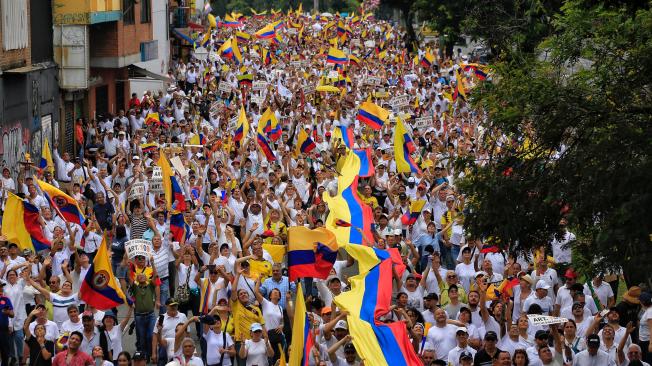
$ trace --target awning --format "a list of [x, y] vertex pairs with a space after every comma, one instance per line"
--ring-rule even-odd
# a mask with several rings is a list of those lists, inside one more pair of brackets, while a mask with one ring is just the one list
[[165, 76], [157, 74], [145, 69], [138, 66], [132, 64], [128, 66], [129, 77], [148, 77], [168, 83], [172, 83], [173, 80]]
[[17, 68], [6, 70], [4, 70], [4, 73], [9, 74], [25, 74], [36, 71], [43, 70], [53, 67], [55, 66], [53, 65], [48, 62], [44, 63], [38, 63], [25, 66]]

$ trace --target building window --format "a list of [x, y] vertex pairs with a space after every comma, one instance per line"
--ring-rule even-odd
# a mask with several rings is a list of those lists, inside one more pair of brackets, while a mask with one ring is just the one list
[[149, 23], [151, 20], [151, 0], [140, 0], [141, 4], [141, 23]]
[[10, 50], [26, 48], [28, 45], [28, 40], [29, 34], [28, 32], [29, 22], [27, 10], [27, 0], [1, 0], [0, 5], [1, 5], [0, 12], [1, 17], [0, 22], [2, 25], [2, 45], [4, 50]]
[[124, 24], [134, 24], [135, 16], [135, 1], [133, 0], [122, 0], [123, 10], [123, 20]]

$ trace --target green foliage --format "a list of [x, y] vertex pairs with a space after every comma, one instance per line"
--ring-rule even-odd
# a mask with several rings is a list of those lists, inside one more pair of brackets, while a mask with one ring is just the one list
[[[635, 283], [650, 280], [649, 264], [652, 259], [652, 161], [652, 13], [649, 9], [632, 12], [629, 8], [591, 6], [579, 1], [568, 1], [553, 21], [554, 33], [540, 44], [538, 49], [547, 59], [527, 55], [499, 63], [496, 70], [498, 83], [486, 83], [474, 93], [474, 104], [486, 111], [492, 125], [489, 143], [503, 134], [509, 138], [500, 148], [492, 151], [490, 163], [480, 167], [467, 160], [458, 162], [471, 171], [460, 187], [469, 197], [469, 212], [466, 222], [473, 235], [493, 235], [523, 251], [546, 242], [555, 234], [560, 217], [567, 216], [579, 239], [574, 249], [597, 269], [622, 265], [628, 282]], [[565, 215], [565, 207], [571, 208]]]

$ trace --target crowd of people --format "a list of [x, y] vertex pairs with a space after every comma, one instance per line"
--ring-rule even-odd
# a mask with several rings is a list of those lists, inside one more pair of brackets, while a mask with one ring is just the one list
[[[479, 81], [470, 56], [459, 52], [448, 58], [432, 42], [413, 54], [406, 53], [403, 30], [368, 16], [312, 16], [294, 13], [250, 16], [231, 28], [225, 19], [204, 38], [208, 55], [196, 53], [174, 60], [168, 89], [133, 96], [120, 114], [76, 121], [76, 152], [65, 152], [53, 144], [53, 171], [25, 163], [17, 174], [5, 166], [1, 177], [3, 206], [9, 191], [38, 207], [40, 227], [52, 248], [36, 253], [0, 237], [0, 352], [2, 365], [134, 365], [178, 363], [183, 366], [273, 365], [286, 358], [292, 342], [297, 283], [289, 280], [285, 249], [290, 226], [323, 227], [330, 210], [323, 194], [332, 194], [348, 146], [346, 131], [351, 132], [355, 149], [370, 149], [375, 174], [360, 180], [358, 197], [373, 210], [373, 246], [380, 250], [397, 248], [407, 269], [392, 285], [394, 304], [381, 321], [405, 323], [415, 353], [424, 365], [580, 365], [648, 365], [651, 360], [652, 294], [633, 286], [619, 300], [605, 273], [581, 279], [573, 267], [572, 244], [575, 238], [562, 219], [559, 234], [530, 254], [516, 254], [486, 238], [467, 237], [464, 226], [465, 197], [455, 184], [468, 172], [454, 164], [457, 158], [471, 158], [481, 164], [492, 150], [515, 143], [488, 125], [483, 112], [471, 108], [457, 90], [462, 79], [467, 92]], [[347, 315], [332, 299], [351, 288], [347, 279], [356, 274], [356, 262], [342, 250], [327, 279], [302, 279], [314, 339], [306, 365], [369, 365], [357, 351], [347, 323]], [[103, 238], [109, 241], [113, 273], [133, 304], [113, 309], [98, 309], [84, 303], [78, 294]], [[176, 241], [171, 229], [171, 214], [163, 193], [150, 188], [161, 154], [182, 162], [176, 167], [188, 233]], [[40, 190], [36, 178], [55, 186], [75, 198], [86, 219], [84, 227], [67, 221]], [[413, 140], [419, 172], [400, 172], [395, 160], [394, 129], [397, 117], [405, 121]], [[372, 101], [392, 112], [379, 131], [355, 118], [362, 101]], [[280, 131], [265, 150], [256, 139], [257, 124], [268, 109], [279, 122]], [[335, 69], [326, 59], [331, 46], [342, 50], [359, 60]], [[151, 255], [127, 256], [125, 244], [137, 238], [151, 242]], [[401, 221], [415, 199], [427, 201], [415, 223], [407, 225]], [[238, 139], [234, 118], [243, 110], [251, 128]], [[252, 34], [278, 20], [273, 40], [258, 39]], [[235, 39], [240, 59], [221, 47], [224, 41]], [[301, 134], [309, 136], [315, 146], [308, 152], [298, 145]], [[555, 316], [564, 320], [536, 323], [534, 315]], [[136, 331], [136, 345], [124, 343], [124, 333]], [[334, 85], [338, 92], [317, 90], [319, 85]], [[136, 184], [146, 187], [139, 195], [131, 191]], [[403, 95], [409, 103], [391, 104]]]

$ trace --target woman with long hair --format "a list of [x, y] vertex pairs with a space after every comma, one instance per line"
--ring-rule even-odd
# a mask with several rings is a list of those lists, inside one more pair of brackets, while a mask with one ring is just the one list
[[515, 366], [528, 366], [529, 364], [529, 358], [526, 351], [522, 349], [518, 349], [514, 351], [514, 354], [512, 358], [512, 365]]

